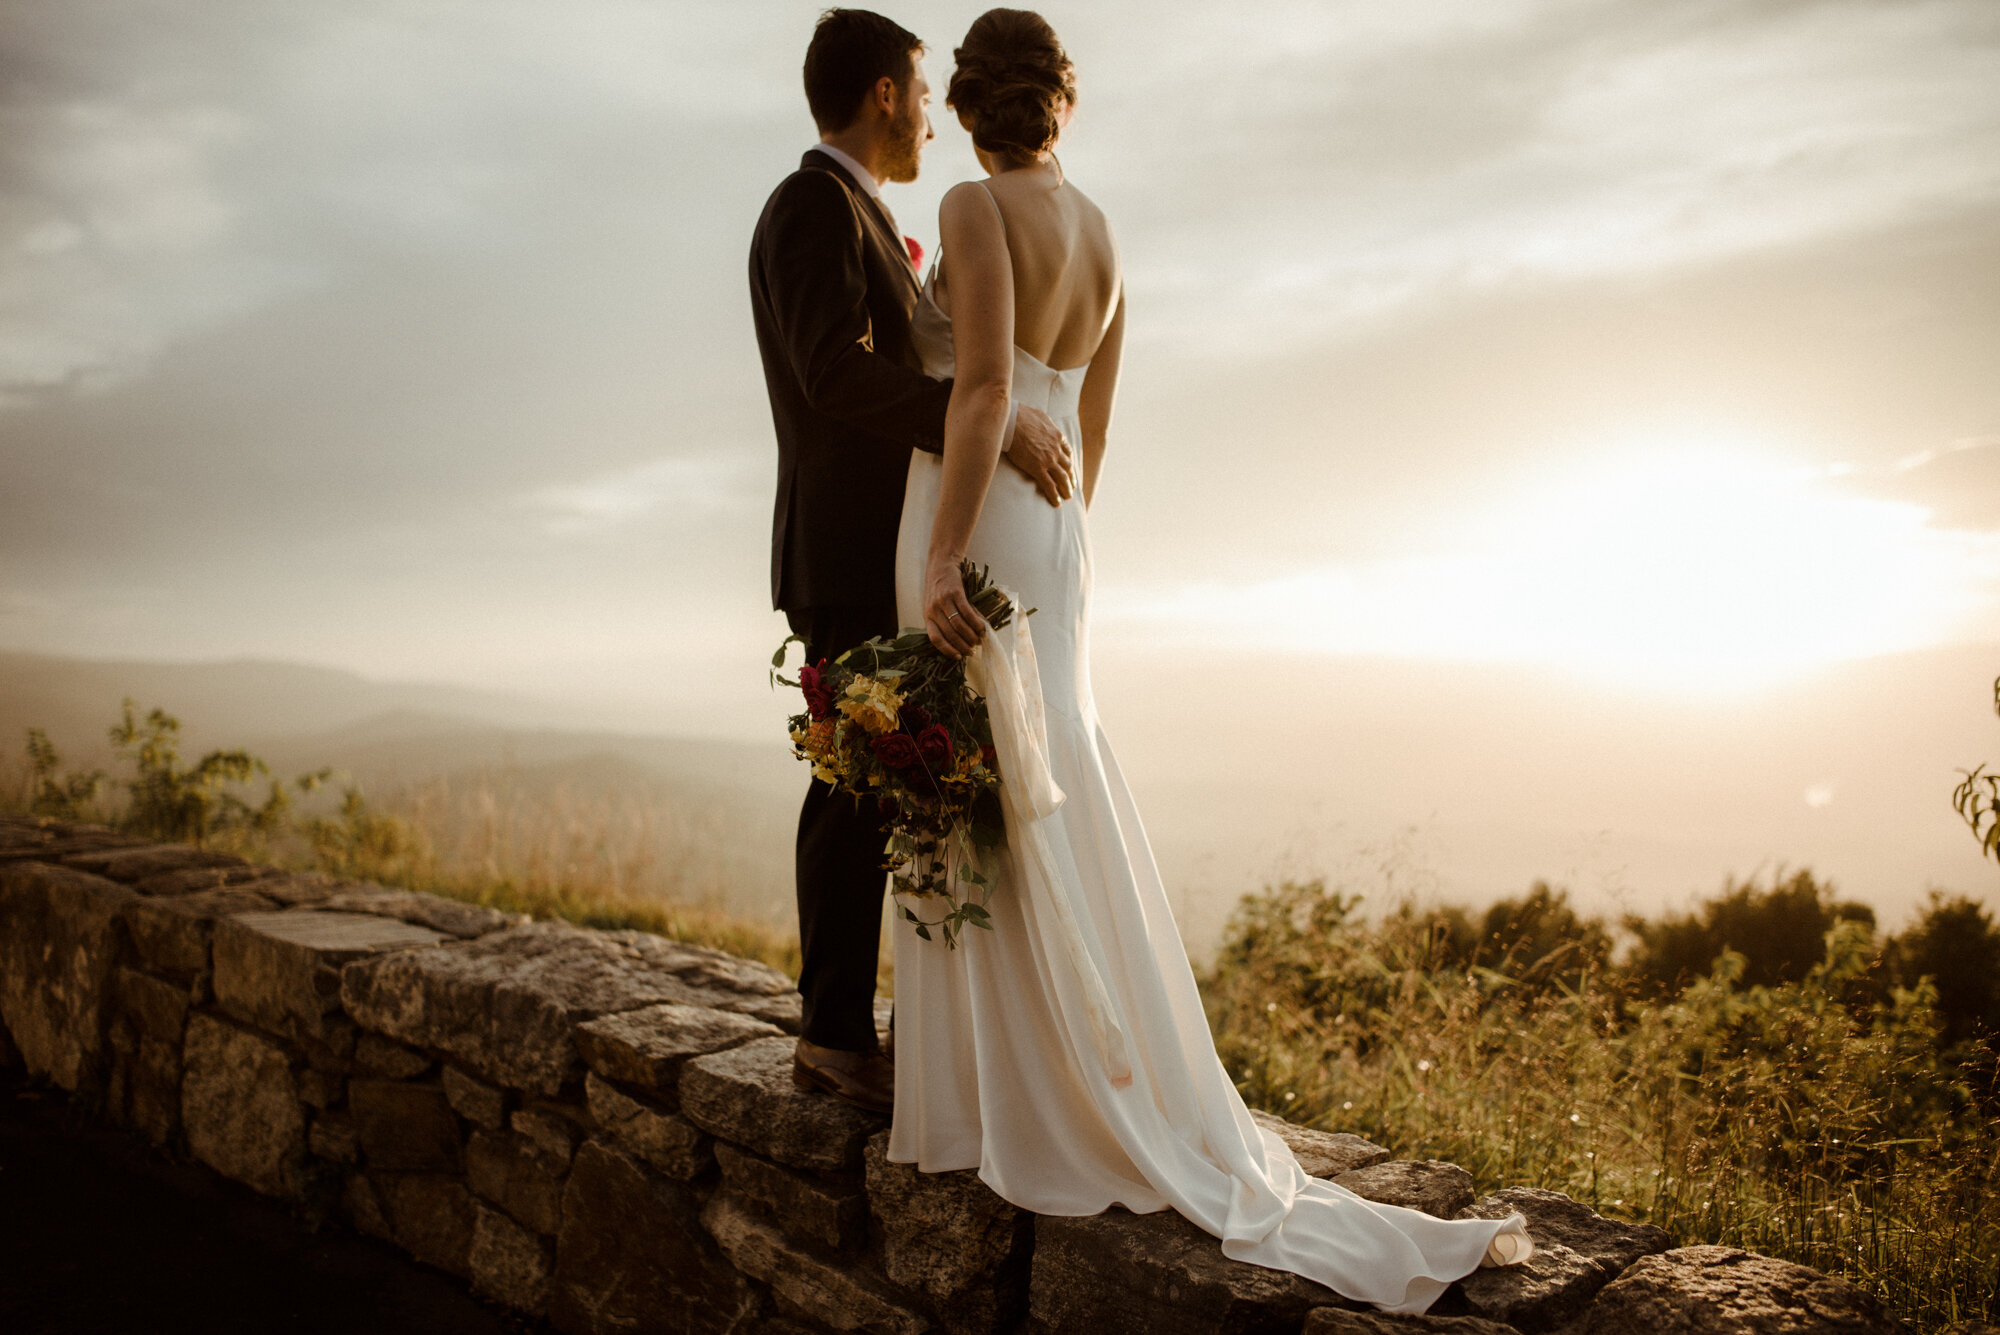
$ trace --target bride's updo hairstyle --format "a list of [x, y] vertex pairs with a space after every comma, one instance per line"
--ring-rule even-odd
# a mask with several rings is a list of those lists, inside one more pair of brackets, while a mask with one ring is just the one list
[[1025, 165], [1056, 143], [1062, 111], [1075, 105], [1077, 95], [1072, 65], [1051, 26], [1033, 11], [995, 8], [977, 18], [954, 53], [955, 68], [947, 90], [946, 105], [967, 118], [975, 146], [1017, 165]]

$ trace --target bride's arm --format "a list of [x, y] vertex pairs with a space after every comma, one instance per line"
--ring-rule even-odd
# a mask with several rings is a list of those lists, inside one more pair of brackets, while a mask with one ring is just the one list
[[959, 569], [996, 468], [1011, 395], [1014, 313], [1012, 269], [1003, 226], [994, 205], [979, 185], [965, 182], [947, 193], [940, 207], [940, 239], [944, 254], [949, 256], [955, 372], [946, 418], [940, 495], [927, 560], [924, 601], [926, 628], [932, 643], [950, 657], [959, 658], [977, 646], [988, 627], [964, 595]]
[[1082, 490], [1086, 508], [1092, 503], [1107, 444], [1119, 373], [1125, 317], [1125, 296], [1121, 285], [1117, 302], [1105, 334], [1091, 360], [1079, 398], [1078, 412], [1082, 431]]

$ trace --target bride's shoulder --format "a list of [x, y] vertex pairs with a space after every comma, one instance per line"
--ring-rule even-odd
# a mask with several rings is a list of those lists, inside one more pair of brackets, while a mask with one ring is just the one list
[[939, 217], [942, 224], [952, 220], [963, 221], [976, 217], [984, 219], [995, 217], [998, 212], [998, 205], [983, 182], [971, 178], [954, 184], [946, 190], [939, 203]]

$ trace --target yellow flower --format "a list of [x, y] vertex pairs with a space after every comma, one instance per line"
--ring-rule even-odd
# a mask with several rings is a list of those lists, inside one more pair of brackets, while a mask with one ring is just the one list
[[842, 713], [859, 723], [872, 734], [882, 734], [895, 729], [902, 698], [887, 684], [870, 678], [856, 677], [849, 685], [839, 707]]

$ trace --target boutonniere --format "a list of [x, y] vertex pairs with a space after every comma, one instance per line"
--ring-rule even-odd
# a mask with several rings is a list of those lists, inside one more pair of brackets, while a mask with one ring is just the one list
[[906, 235], [904, 238], [913, 270], [920, 274], [922, 269], [923, 248], [916, 238]]

